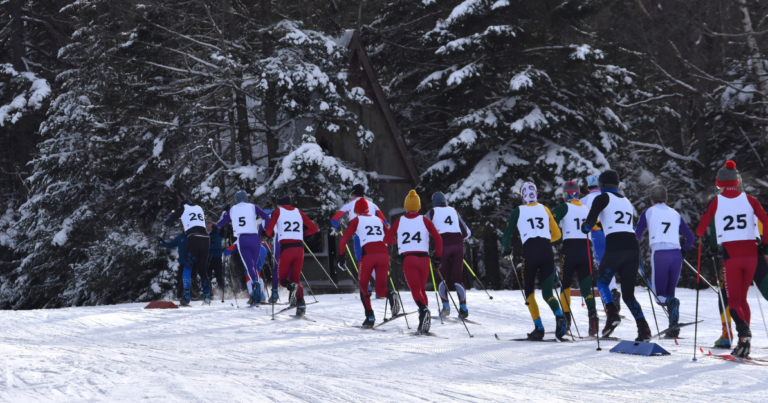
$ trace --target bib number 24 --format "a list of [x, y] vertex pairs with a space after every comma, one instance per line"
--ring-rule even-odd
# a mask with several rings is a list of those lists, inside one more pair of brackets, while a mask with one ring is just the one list
[[412, 238], [410, 233], [408, 232], [404, 232], [403, 234], [404, 238], [402, 244], [407, 244], [411, 243], [411, 239], [412, 240], [418, 243], [421, 243], [422, 241], [421, 237], [420, 232], [414, 233], [416, 234], [412, 236]]

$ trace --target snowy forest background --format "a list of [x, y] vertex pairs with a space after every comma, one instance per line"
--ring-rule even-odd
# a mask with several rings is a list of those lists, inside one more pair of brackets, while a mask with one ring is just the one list
[[[658, 182], [669, 188], [670, 202], [692, 226], [715, 191], [714, 175], [727, 159], [735, 159], [749, 193], [768, 203], [768, 178], [764, 164], [768, 147], [768, 0], [726, 0], [0, 0], [0, 300], [0, 309], [21, 309], [125, 302], [158, 298], [173, 288], [175, 257], [155, 244], [164, 215], [186, 198], [195, 198], [216, 215], [241, 186], [264, 204], [282, 184], [320, 201], [322, 213], [312, 218], [324, 227], [352, 184], [376, 175], [324, 154], [313, 137], [318, 128], [355, 135], [361, 151], [374, 140], [348, 105], [371, 103], [359, 89], [347, 87], [345, 49], [337, 44], [346, 29], [359, 30], [423, 181], [419, 189], [425, 208], [433, 191], [443, 190], [474, 231], [472, 243], [480, 254], [479, 272], [492, 287], [511, 287], [505, 266], [498, 269], [498, 239], [510, 210], [519, 204], [518, 184], [531, 179], [540, 187], [540, 201], [553, 208], [559, 202], [562, 183], [610, 168], [620, 171], [624, 191], [640, 210], [648, 206], [647, 189]], [[301, 134], [294, 130], [300, 120], [311, 124]], [[693, 286], [687, 269], [680, 285]], [[705, 273], [712, 277], [712, 262], [704, 261]]]

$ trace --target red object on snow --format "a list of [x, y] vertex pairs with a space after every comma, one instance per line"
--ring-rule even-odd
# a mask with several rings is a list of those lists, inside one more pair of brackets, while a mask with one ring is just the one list
[[152, 301], [143, 309], [178, 309], [179, 307], [174, 303], [170, 301]]

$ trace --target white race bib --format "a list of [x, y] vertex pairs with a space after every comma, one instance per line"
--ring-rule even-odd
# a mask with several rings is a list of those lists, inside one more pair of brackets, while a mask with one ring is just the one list
[[570, 239], [587, 239], [587, 234], [582, 233], [581, 228], [587, 217], [590, 209], [583, 205], [576, 205], [572, 203], [567, 203], [568, 211], [566, 215], [561, 219], [560, 224], [563, 240]]
[[549, 226], [549, 215], [544, 206], [540, 204], [533, 205], [535, 206], [520, 205], [519, 210], [520, 214], [518, 219], [517, 226], [523, 244], [530, 238], [539, 237], [549, 239], [551, 238]]
[[254, 234], [258, 233], [258, 223], [254, 205], [249, 203], [240, 203], [230, 208], [229, 212], [232, 225], [235, 236], [239, 236], [241, 234]]
[[624, 232], [630, 232], [634, 234], [633, 222], [634, 214], [634, 208], [630, 202], [625, 198], [619, 197], [609, 192], [604, 194], [609, 195], [610, 201], [603, 211], [598, 216], [606, 236], [613, 233]]
[[459, 216], [455, 209], [451, 207], [435, 207], [433, 210], [433, 216], [432, 221], [437, 230], [440, 234], [449, 233], [462, 233], [459, 223]]
[[303, 219], [298, 209], [288, 210], [281, 207], [279, 209], [280, 213], [276, 224], [277, 228], [277, 232], [280, 240], [303, 240]]
[[[356, 202], [360, 199], [360, 196], [342, 207], [339, 211], [344, 211], [348, 213], [349, 219], [350, 221], [358, 216], [354, 211], [354, 207]], [[366, 200], [368, 203], [368, 214], [372, 216], [376, 216], [376, 212], [380, 209], [371, 201], [367, 199]]]
[[674, 244], [680, 247], [680, 241], [679, 230], [681, 217], [675, 210], [663, 204], [656, 204], [648, 209], [645, 213], [648, 226], [649, 236], [649, 244], [664, 243]]
[[732, 199], [717, 195], [718, 203], [717, 210], [715, 214], [715, 224], [717, 236], [717, 243], [745, 240], [754, 240], [756, 231], [755, 226], [755, 216], [754, 211], [749, 202], [746, 194], [742, 193], [737, 197]]
[[372, 242], [381, 242], [384, 240], [385, 232], [385, 227], [382, 221], [378, 217], [368, 216], [357, 216], [358, 222], [356, 233], [360, 240], [361, 246], [365, 245]]
[[194, 205], [184, 205], [184, 211], [182, 214], [181, 219], [185, 232], [194, 227], [201, 227], [205, 228], [206, 226], [205, 218], [203, 209], [201, 207]]
[[429, 250], [429, 233], [424, 222], [424, 217], [420, 215], [414, 218], [407, 218], [404, 216], [400, 218], [397, 232], [398, 244], [398, 249], [400, 254], [408, 252], [423, 252], [427, 253]]

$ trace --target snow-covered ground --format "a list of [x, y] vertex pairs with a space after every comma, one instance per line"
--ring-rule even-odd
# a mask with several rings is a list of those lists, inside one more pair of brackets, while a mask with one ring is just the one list
[[[504, 338], [523, 337], [533, 326], [519, 291], [492, 292], [492, 301], [481, 291], [470, 291], [469, 296], [470, 318], [482, 324], [469, 326], [474, 338], [469, 338], [462, 324], [433, 322], [433, 332], [449, 339], [410, 336], [404, 319], [383, 326], [386, 332], [355, 329], [363, 317], [361, 304], [354, 295], [324, 295], [306, 310], [316, 324], [281, 314], [272, 322], [269, 307], [248, 309], [217, 301], [211, 306], [169, 310], [143, 310], [143, 304], [28, 311], [2, 311], [0, 334], [0, 400], [11, 402], [44, 401], [283, 402], [306, 401], [319, 402], [354, 401], [404, 402], [409, 401], [522, 401], [697, 402], [706, 401], [765, 402], [768, 391], [768, 367], [731, 363], [699, 355], [699, 362], [692, 362], [694, 326], [683, 329], [679, 347], [672, 339], [658, 342], [673, 354], [665, 357], [646, 357], [609, 353], [616, 342], [604, 342], [602, 352], [597, 352], [595, 342], [545, 343], [497, 341], [494, 333]], [[707, 348], [720, 334], [716, 295], [710, 290], [701, 292], [699, 342]], [[768, 357], [768, 344], [753, 289], [749, 295], [753, 310], [753, 357]], [[690, 321], [694, 316], [695, 292], [679, 289], [682, 322]], [[587, 331], [587, 311], [575, 297], [573, 303], [582, 335]], [[634, 321], [625, 319], [614, 335], [623, 338], [635, 338]], [[638, 288], [638, 296], [655, 334], [655, 327], [646, 291]], [[545, 326], [553, 330], [554, 317], [539, 297]], [[408, 312], [416, 309], [408, 293], [402, 293]], [[382, 319], [384, 300], [375, 300], [378, 321]]]

